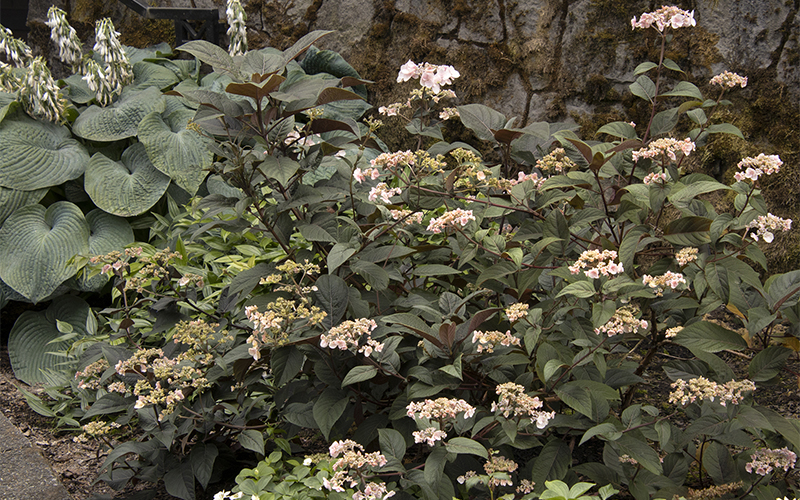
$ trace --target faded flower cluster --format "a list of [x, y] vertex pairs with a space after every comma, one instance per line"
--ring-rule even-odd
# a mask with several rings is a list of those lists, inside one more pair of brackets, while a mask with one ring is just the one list
[[770, 213], [766, 216], [759, 216], [745, 226], [748, 230], [755, 229], [754, 233], [750, 233], [751, 238], [755, 241], [762, 239], [767, 243], [771, 243], [774, 239], [773, 231], [780, 230], [784, 232], [791, 230], [792, 219], [784, 219]]
[[668, 181], [668, 177], [666, 173], [660, 173], [652, 172], [646, 176], [643, 180], [644, 185], [664, 184]]
[[638, 21], [634, 15], [631, 21], [632, 29], [640, 28], [645, 29], [652, 27], [663, 33], [668, 26], [674, 29], [697, 26], [694, 17], [694, 11], [689, 12], [674, 6], [663, 6], [655, 11], [647, 13], [643, 13]]
[[398, 187], [394, 188], [390, 188], [386, 183], [381, 182], [371, 189], [368, 195], [369, 201], [374, 202], [379, 198], [383, 203], [388, 204], [391, 202], [391, 197], [401, 194], [402, 189]]
[[[513, 486], [513, 482], [510, 475], [518, 469], [518, 464], [514, 461], [501, 456], [494, 450], [490, 450], [490, 457], [484, 465], [484, 470], [486, 475], [479, 475], [474, 471], [468, 471], [463, 475], [458, 477], [457, 481], [461, 484], [469, 483], [467, 485], [468, 489], [471, 483], [483, 483], [492, 490], [501, 486]], [[532, 486], [530, 482], [524, 483], [525, 487]]]
[[510, 382], [497, 385], [496, 392], [499, 396], [497, 403], [492, 403], [491, 410], [508, 418], [509, 416], [529, 418], [536, 423], [537, 428], [544, 429], [547, 425], [550, 419], [555, 418], [555, 412], [551, 412], [541, 411], [543, 404], [538, 397], [532, 397], [526, 394], [523, 386]]
[[603, 250], [602, 252], [595, 250], [585, 250], [575, 263], [569, 267], [571, 274], [579, 274], [582, 270], [586, 276], [593, 279], [597, 279], [601, 276], [615, 275], [624, 272], [623, 264], [614, 262], [617, 257], [617, 252], [612, 250]]
[[438, 94], [443, 86], [452, 84], [452, 80], [460, 77], [460, 73], [451, 66], [445, 65], [438, 66], [430, 64], [426, 62], [417, 64], [410, 60], [401, 67], [397, 79], [398, 83], [405, 82], [411, 79], [419, 79], [421, 86], [429, 89]]
[[232, 56], [241, 55], [245, 53], [248, 47], [246, 27], [246, 15], [242, 6], [240, 0], [227, 0], [226, 11], [227, 24], [229, 25], [227, 32], [229, 39], [229, 54]]
[[368, 481], [365, 478], [365, 474], [371, 469], [380, 468], [388, 462], [385, 456], [378, 452], [366, 453], [363, 446], [349, 439], [334, 442], [329, 449], [330, 458], [339, 458], [332, 466], [335, 474], [330, 478], [323, 479], [323, 486], [330, 491], [345, 492], [345, 482], [349, 482], [349, 487], [357, 488], [360, 482], [364, 482], [363, 489], [356, 492], [353, 496], [353, 500], [384, 500], [393, 496], [395, 492], [387, 491], [385, 483]]
[[743, 88], [746, 87], [748, 79], [735, 73], [725, 71], [711, 78], [708, 84], [731, 88], [732, 88], [738, 85]]
[[475, 408], [470, 405], [463, 399], [450, 399], [442, 397], [435, 400], [426, 399], [425, 401], [409, 403], [406, 408], [408, 417], [415, 419], [429, 419], [442, 420], [446, 418], [455, 418], [459, 413], [463, 413], [463, 419], [471, 418], [475, 412]]
[[61, 61], [72, 66], [73, 70], [77, 71], [80, 65], [83, 56], [82, 49], [82, 44], [76, 33], [75, 29], [70, 26], [66, 19], [66, 12], [52, 5], [48, 11], [46, 24], [51, 30], [51, 40], [58, 46], [59, 52], [58, 56]]
[[596, 334], [605, 334], [611, 336], [636, 332], [640, 329], [647, 329], [649, 325], [646, 320], [639, 319], [635, 316], [640, 312], [632, 307], [622, 307], [617, 310], [609, 321], [602, 326], [594, 330]]
[[683, 329], [685, 327], [681, 326], [675, 326], [677, 327], [668, 328], [665, 332], [665, 338], [673, 338], [679, 334]]
[[427, 228], [427, 230], [437, 234], [442, 232], [443, 229], [449, 227], [456, 227], [457, 224], [463, 227], [471, 220], [476, 220], [473, 214], [472, 210], [464, 210], [460, 208], [445, 212], [441, 217], [431, 219]]
[[410, 210], [403, 210], [405, 209], [395, 210], [390, 210], [390, 214], [393, 220], [398, 221], [402, 221], [403, 225], [417, 224], [421, 224], [424, 217], [424, 214], [421, 212], [414, 212]]
[[416, 443], [421, 443], [426, 442], [429, 446], [433, 447], [437, 441], [442, 440], [447, 437], [447, 433], [434, 427], [429, 427], [422, 430], [414, 431], [412, 434]]
[[508, 319], [512, 323], [527, 316], [529, 308], [529, 305], [525, 303], [515, 303], [505, 309], [505, 313]]
[[699, 249], [695, 247], [684, 247], [677, 252], [675, 256], [676, 260], [680, 266], [685, 266], [694, 261], [698, 258]]
[[561, 174], [569, 171], [577, 166], [566, 154], [565, 150], [562, 148], [557, 148], [536, 162], [536, 167], [543, 173], [551, 173]]
[[633, 162], [637, 162], [641, 159], [649, 159], [658, 158], [664, 156], [668, 157], [671, 161], [677, 161], [677, 153], [683, 153], [684, 156], [688, 156], [691, 152], [695, 150], [695, 143], [688, 138], [681, 141], [671, 138], [661, 138], [648, 143], [648, 146], [632, 153]]
[[757, 450], [751, 455], [751, 461], [746, 464], [745, 468], [748, 473], [755, 473], [764, 477], [775, 469], [782, 469], [786, 471], [794, 468], [797, 458], [795, 453], [785, 447], [780, 449], [770, 449], [766, 448]]
[[[376, 341], [371, 338], [371, 332], [377, 328], [377, 324], [373, 319], [362, 318], [357, 320], [348, 320], [343, 322], [337, 326], [330, 329], [327, 334], [322, 334], [320, 338], [320, 345], [324, 348], [347, 350], [358, 348], [358, 352], [363, 354], [369, 358], [373, 351], [381, 352], [383, 348], [383, 344]], [[366, 342], [359, 348], [362, 338]]]
[[497, 331], [492, 331], [484, 332], [476, 330], [473, 334], [472, 342], [477, 345], [477, 352], [479, 353], [483, 352], [492, 353], [497, 346], [500, 345], [507, 347], [512, 345], [521, 346], [520, 339], [511, 334], [510, 330], [504, 333]]
[[783, 164], [778, 155], [765, 155], [762, 153], [755, 157], [746, 157], [737, 164], [738, 171], [734, 174], [735, 181], [743, 181], [747, 179], [755, 181], [762, 175], [770, 175], [778, 172]]
[[669, 396], [669, 402], [682, 405], [692, 403], [697, 400], [719, 401], [720, 405], [726, 406], [728, 402], [734, 404], [738, 404], [744, 397], [744, 393], [754, 391], [756, 387], [752, 381], [746, 379], [741, 381], [732, 380], [724, 384], [720, 384], [711, 381], [703, 377], [698, 377], [687, 381], [680, 379], [670, 385], [674, 389]]
[[645, 286], [648, 286], [654, 290], [657, 296], [662, 296], [667, 287], [675, 291], [680, 285], [685, 285], [686, 281], [683, 275], [684, 274], [667, 271], [665, 274], [658, 276], [643, 275], [642, 281]]

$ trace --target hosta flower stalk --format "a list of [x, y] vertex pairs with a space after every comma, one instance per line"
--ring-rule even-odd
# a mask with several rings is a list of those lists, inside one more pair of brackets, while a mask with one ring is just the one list
[[66, 106], [66, 100], [61, 96], [59, 88], [55, 83], [44, 59], [40, 56], [33, 60], [29, 69], [22, 82], [19, 92], [19, 99], [25, 110], [29, 115], [58, 123], [63, 122]]
[[231, 56], [242, 55], [247, 51], [248, 47], [246, 27], [246, 15], [242, 6], [240, 0], [228, 0], [226, 10], [227, 22], [229, 26], [227, 33], [229, 37], [229, 53]]
[[22, 67], [27, 65], [32, 56], [30, 47], [23, 41], [14, 37], [10, 29], [0, 25], [0, 54], [4, 54], [8, 62], [12, 63], [16, 67]]
[[48, 18], [45, 24], [51, 29], [51, 40], [58, 46], [59, 52], [59, 59], [63, 62], [72, 66], [73, 70], [77, 71], [80, 65], [83, 55], [82, 48], [82, 44], [76, 33], [75, 29], [70, 26], [66, 19], [66, 13], [62, 10], [52, 5], [48, 12]]

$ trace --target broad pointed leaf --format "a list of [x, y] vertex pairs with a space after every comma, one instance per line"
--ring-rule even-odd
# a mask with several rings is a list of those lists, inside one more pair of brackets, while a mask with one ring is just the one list
[[109, 107], [89, 106], [75, 121], [73, 125], [73, 132], [80, 137], [94, 141], [109, 142], [136, 136], [138, 132], [139, 124], [146, 115], [154, 111], [163, 112], [165, 105], [160, 89], [151, 87], [144, 90], [124, 92], [120, 99]]
[[155, 168], [150, 161], [142, 143], [136, 143], [124, 151], [121, 162], [115, 162], [99, 152], [93, 155], [87, 168], [84, 180], [85, 190], [95, 204], [106, 212], [123, 217], [130, 217], [144, 213], [154, 205], [163, 195], [169, 186], [170, 178]]
[[23, 191], [0, 187], [0, 225], [17, 209], [21, 207], [36, 204], [44, 197], [48, 190], [47, 188], [30, 191]]
[[60, 201], [46, 209], [40, 205], [33, 205], [19, 209], [7, 220], [0, 232], [0, 253], [3, 257], [0, 261], [0, 279], [33, 302], [37, 302], [45, 298], [63, 282], [75, 273], [74, 266], [68, 266], [67, 262], [76, 254], [89, 252], [89, 226], [79, 208], [70, 202]]
[[78, 297], [71, 295], [64, 295], [56, 298], [44, 312], [25, 311], [19, 317], [10, 332], [8, 343], [9, 357], [15, 377], [30, 385], [41, 383], [52, 385], [65, 380], [59, 380], [58, 372], [45, 370], [49, 368], [53, 368], [65, 359], [48, 353], [66, 349], [70, 342], [49, 343], [53, 340], [63, 335], [57, 328], [57, 321], [69, 323], [79, 335], [86, 335], [85, 327], [88, 317], [91, 313], [89, 305]]
[[179, 81], [178, 76], [171, 70], [161, 65], [143, 61], [133, 64], [134, 82], [129, 88], [133, 90], [143, 90], [149, 87], [154, 87], [160, 90], [167, 89]]
[[89, 157], [84, 147], [73, 138], [67, 128], [59, 125], [34, 120], [19, 112], [12, 117], [6, 117], [0, 124], [0, 186], [17, 190], [31, 191], [54, 186], [79, 177], [83, 173]]
[[210, 149], [210, 140], [195, 131], [186, 127], [193, 114], [190, 110], [173, 112], [165, 120], [158, 111], [150, 113], [142, 120], [139, 126], [139, 138], [146, 148], [147, 154], [155, 167], [160, 171], [168, 175], [180, 187], [193, 196], [208, 173], [207, 169], [211, 166], [213, 155]]
[[[89, 253], [93, 255], [103, 255], [115, 250], [119, 251], [134, 241], [134, 235], [131, 226], [125, 219], [109, 214], [98, 208], [91, 211], [85, 217], [90, 229], [89, 244]], [[83, 291], [99, 291], [109, 279], [105, 275], [100, 274], [89, 278], [82, 277], [77, 280], [79, 289]]]

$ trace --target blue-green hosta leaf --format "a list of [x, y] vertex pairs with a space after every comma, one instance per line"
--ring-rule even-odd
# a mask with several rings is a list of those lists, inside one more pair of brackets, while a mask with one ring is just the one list
[[209, 194], [216, 194], [221, 195], [227, 198], [236, 198], [240, 199], [244, 198], [244, 192], [240, 189], [230, 185], [219, 175], [211, 175], [206, 180], [206, 184]]
[[36, 204], [44, 197], [48, 190], [47, 188], [30, 191], [23, 191], [5, 188], [0, 187], [0, 225], [17, 209], [21, 207]]
[[106, 212], [123, 217], [130, 217], [144, 213], [161, 198], [169, 186], [170, 178], [152, 165], [142, 144], [136, 143], [124, 151], [120, 162], [113, 161], [101, 153], [93, 155], [86, 170], [84, 187], [94, 204]]
[[16, 94], [13, 94], [4, 92], [0, 92], [0, 123], [7, 116], [13, 115], [16, 110], [20, 108], [20, 104], [17, 100]]
[[89, 156], [84, 147], [73, 139], [68, 128], [55, 124], [34, 120], [21, 113], [6, 117], [0, 124], [0, 186], [19, 190], [32, 191], [57, 185], [78, 177], [83, 174]]
[[144, 145], [148, 155], [155, 167], [163, 173], [168, 174], [176, 184], [193, 196], [208, 173], [207, 169], [211, 166], [213, 156], [209, 146], [210, 140], [197, 132], [186, 128], [187, 123], [195, 114], [190, 110], [174, 112], [164, 119], [159, 112], [152, 112], [144, 118], [139, 126], [139, 139]]
[[55, 299], [45, 311], [26, 311], [21, 314], [15, 323], [9, 335], [8, 345], [10, 361], [15, 377], [30, 385], [41, 383], [51, 385], [66, 382], [66, 376], [59, 370], [55, 369], [59, 363], [65, 362], [64, 358], [49, 353], [66, 349], [70, 344], [70, 340], [50, 344], [51, 341], [63, 335], [57, 327], [57, 321], [70, 324], [79, 337], [87, 336], [86, 325], [93, 321], [92, 314], [89, 305], [77, 296], [63, 295]]
[[161, 65], [143, 61], [133, 64], [134, 81], [130, 88], [134, 90], [143, 90], [149, 87], [153, 87], [164, 90], [179, 82], [178, 76], [171, 70]]
[[96, 93], [91, 90], [85, 80], [83, 80], [81, 74], [74, 74], [60, 81], [66, 83], [66, 87], [62, 88], [62, 93], [74, 103], [79, 104], [83, 104], [87, 103], [96, 97]]
[[128, 46], [123, 46], [124, 52], [128, 57], [131, 64], [135, 64], [146, 59], [156, 58], [159, 52], [163, 54], [170, 54], [172, 50], [169, 44], [163, 41], [162, 43], [144, 48], [139, 48]]
[[[89, 242], [89, 254], [94, 255], [103, 255], [116, 250], [120, 251], [126, 246], [134, 242], [134, 235], [130, 224], [124, 219], [105, 212], [98, 208], [87, 213], [85, 217], [90, 229]], [[77, 287], [83, 291], [99, 291], [108, 280], [107, 276], [102, 274], [87, 278], [83, 276], [77, 280]]]
[[136, 136], [139, 124], [146, 115], [154, 111], [161, 112], [166, 108], [160, 89], [152, 87], [142, 90], [125, 91], [117, 102], [108, 107], [91, 106], [82, 113], [75, 121], [73, 125], [73, 133], [78, 136], [92, 141], [109, 142]]
[[35, 303], [45, 298], [63, 282], [74, 274], [75, 268], [66, 264], [74, 255], [88, 252], [90, 228], [80, 209], [70, 202], [60, 201], [46, 208], [38, 204], [20, 208], [8, 218], [0, 231], [0, 255], [4, 255], [0, 262], [0, 278], [15, 290]]

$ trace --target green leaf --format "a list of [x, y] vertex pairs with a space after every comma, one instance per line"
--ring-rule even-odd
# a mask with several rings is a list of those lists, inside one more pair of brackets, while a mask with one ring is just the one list
[[219, 453], [217, 447], [213, 444], [208, 444], [200, 442], [193, 445], [189, 456], [189, 460], [192, 470], [194, 476], [204, 489], [207, 488], [213, 469], [214, 463]]
[[264, 437], [261, 431], [252, 429], [248, 429], [241, 432], [237, 437], [237, 439], [244, 448], [252, 451], [260, 455], [264, 455]]
[[348, 260], [352, 255], [356, 253], [356, 249], [345, 243], [336, 243], [331, 249], [327, 257], [328, 272], [331, 273]]
[[108, 107], [101, 107], [94, 105], [83, 111], [73, 124], [73, 133], [78, 136], [92, 141], [109, 142], [136, 136], [138, 132], [139, 124], [145, 116], [152, 112], [161, 113], [165, 108], [165, 102], [160, 91], [156, 88], [151, 87], [141, 91], [124, 92], [118, 101]]
[[225, 73], [234, 78], [238, 78], [239, 74], [237, 67], [233, 59], [228, 52], [217, 45], [202, 40], [188, 42], [175, 49], [187, 52], [201, 61], [212, 66], [215, 71]]
[[119, 394], [113, 393], [107, 393], [91, 405], [86, 413], [83, 416], [84, 421], [85, 420], [98, 415], [105, 415], [127, 411], [133, 402], [134, 398], [130, 397], [126, 398]]
[[171, 70], [159, 64], [155, 64], [150, 62], [141, 61], [133, 64], [134, 81], [132, 85], [126, 87], [126, 91], [135, 90], [144, 90], [150, 87], [153, 87], [161, 90], [165, 90], [177, 83], [179, 80], [177, 75]]
[[290, 180], [300, 168], [300, 164], [296, 161], [286, 157], [266, 156], [260, 167], [261, 171], [269, 178], [274, 179], [283, 186], [286, 186]]
[[0, 227], [8, 217], [17, 209], [26, 206], [37, 204], [42, 200], [48, 191], [47, 188], [30, 191], [24, 191], [0, 187]]
[[616, 137], [624, 139], [633, 139], [637, 137], [635, 129], [630, 123], [620, 121], [616, 121], [604, 125], [598, 129], [595, 135], [598, 135], [604, 133]]
[[678, 121], [678, 108], [672, 108], [659, 112], [654, 116], [650, 132], [653, 137], [668, 133], [674, 128]]
[[729, 134], [734, 135], [744, 140], [744, 136], [739, 128], [731, 124], [727, 123], [721, 124], [716, 124], [709, 126], [705, 131], [710, 134], [715, 133], [725, 133]]
[[307, 223], [299, 226], [298, 228], [303, 237], [309, 241], [325, 242], [330, 243], [336, 243], [336, 238], [327, 231], [320, 225], [311, 223]]
[[393, 429], [387, 428], [378, 429], [380, 448], [382, 453], [388, 457], [390, 456], [400, 461], [404, 458], [407, 449], [406, 442], [401, 433]]
[[52, 342], [62, 335], [57, 326], [59, 321], [71, 325], [75, 333], [82, 337], [88, 334], [85, 326], [91, 323], [92, 314], [89, 305], [77, 296], [64, 295], [55, 299], [44, 312], [25, 311], [17, 319], [9, 334], [8, 345], [8, 353], [15, 377], [29, 385], [41, 384], [54, 385], [66, 382], [66, 374], [48, 370], [57, 364], [63, 362], [64, 358], [48, 353], [66, 350], [72, 342]]
[[159, 201], [169, 186], [170, 178], [155, 168], [150, 161], [142, 143], [135, 143], [124, 151], [120, 162], [116, 162], [98, 152], [93, 155], [87, 166], [84, 181], [84, 188], [91, 199], [98, 207], [109, 213], [123, 217], [131, 217], [144, 213]]
[[463, 106], [458, 106], [460, 119], [464, 126], [472, 130], [479, 139], [484, 141], [497, 142], [495, 138], [493, 130], [498, 130], [503, 128], [506, 122], [505, 116], [501, 113], [481, 104], [471, 104]]
[[703, 321], [699, 321], [683, 328], [673, 340], [676, 343], [692, 350], [700, 350], [708, 352], [717, 352], [728, 349], [738, 351], [747, 348], [747, 343], [739, 334], [714, 323]]
[[751, 380], [755, 382], [765, 382], [777, 376], [784, 367], [793, 350], [780, 346], [770, 346], [757, 354], [751, 361], [748, 369]]
[[16, 190], [33, 191], [51, 187], [79, 177], [83, 174], [85, 167], [89, 160], [89, 156], [84, 147], [73, 139], [68, 128], [50, 123], [33, 120], [23, 113], [19, 113], [0, 122], [0, 186]]
[[372, 379], [377, 375], [377, 367], [370, 365], [360, 365], [351, 369], [344, 378], [342, 382], [341, 387]]
[[704, 194], [721, 190], [730, 190], [730, 187], [716, 181], [700, 181], [689, 184], [684, 188], [677, 191], [673, 191], [667, 198], [678, 208], [686, 208], [691, 200], [700, 194]]
[[658, 67], [658, 64], [648, 61], [639, 64], [634, 70], [634, 75], [639, 75], [645, 73], [650, 70]]
[[388, 288], [389, 280], [390, 278], [388, 273], [379, 265], [369, 262], [364, 261], [359, 259], [351, 263], [351, 269], [363, 277], [366, 282], [375, 290], [384, 290]]
[[485, 447], [479, 443], [471, 439], [463, 437], [456, 437], [449, 440], [444, 444], [448, 452], [458, 454], [470, 454], [482, 457], [488, 460], [489, 456]]
[[190, 463], [187, 461], [180, 464], [180, 466], [173, 468], [164, 475], [164, 485], [166, 490], [170, 495], [186, 500], [195, 500], [195, 493], [194, 474]]
[[698, 247], [702, 245], [710, 242], [709, 230], [713, 220], [703, 217], [690, 216], [677, 219], [668, 224], [665, 230], [664, 238], [671, 244], [679, 246], [694, 246]]
[[634, 83], [629, 86], [630, 91], [635, 95], [649, 102], [653, 102], [654, 96], [655, 98], [656, 89], [655, 85], [651, 79], [644, 75], [640, 75]]
[[210, 148], [211, 140], [195, 131], [186, 128], [193, 113], [184, 111], [174, 111], [165, 120], [159, 112], [154, 111], [144, 117], [138, 127], [139, 140], [144, 144], [148, 156], [154, 167], [171, 178], [177, 185], [191, 195], [195, 194], [205, 178], [212, 163], [213, 155]]
[[701, 101], [704, 99], [702, 93], [698, 88], [698, 87], [691, 83], [686, 81], [680, 81], [671, 91], [661, 94], [661, 96], [672, 96], [691, 97]]
[[0, 254], [4, 255], [0, 262], [0, 278], [15, 290], [33, 302], [38, 302], [48, 296], [63, 282], [74, 274], [75, 266], [66, 264], [75, 255], [88, 253], [89, 227], [80, 209], [72, 203], [63, 201], [55, 203], [46, 209], [40, 205], [33, 205], [21, 208], [8, 218], [0, 231]]
[[794, 306], [800, 299], [800, 270], [797, 270], [770, 277], [766, 283], [768, 292], [767, 296], [771, 311], [775, 312], [779, 310]]
[[672, 60], [668, 58], [664, 58], [663, 65], [665, 67], [669, 69], [677, 72], [684, 73], [684, 71]]
[[579, 281], [568, 285], [561, 290], [556, 297], [556, 298], [568, 295], [580, 298], [588, 298], [593, 296], [597, 293], [594, 287], [594, 283], [590, 281]]
[[663, 471], [659, 456], [645, 441], [633, 437], [628, 434], [624, 434], [620, 439], [613, 443], [618, 445], [623, 454], [627, 454], [634, 459], [647, 470], [657, 475], [661, 475]]
[[736, 466], [727, 447], [715, 441], [709, 441], [706, 445], [702, 452], [702, 458], [703, 466], [714, 481], [715, 484], [724, 484], [736, 482], [740, 479]]
[[283, 346], [274, 350], [270, 360], [273, 373], [277, 382], [278, 386], [282, 386], [295, 378], [302, 369], [305, 361], [305, 355], [294, 346]]
[[536, 491], [544, 491], [546, 480], [560, 480], [564, 478], [569, 468], [572, 457], [570, 447], [565, 443], [559, 439], [553, 439], [546, 444], [542, 449], [539, 455], [534, 461], [531, 475], [531, 479], [536, 485]]
[[318, 426], [327, 441], [329, 438], [329, 434], [333, 426], [343, 413], [349, 401], [349, 395], [346, 391], [341, 391], [331, 388], [327, 388], [314, 403], [313, 414]]
[[614, 424], [607, 422], [596, 425], [585, 432], [579, 444], [579, 446], [584, 444], [588, 440], [597, 435], [608, 434], [610, 438], [614, 438], [615, 439], [622, 435], [622, 434], [617, 428]]
[[464, 272], [445, 265], [435, 264], [426, 264], [418, 267], [413, 270], [413, 274], [416, 276], [421, 276], [425, 277], [430, 276], [438, 276], [458, 274], [462, 274]]
[[[107, 213], [97, 208], [87, 213], [85, 217], [90, 230], [89, 243], [89, 254], [94, 255], [103, 255], [116, 250], [120, 251], [128, 245], [134, 242], [134, 233], [129, 223], [124, 219]], [[78, 281], [79, 290], [98, 292], [108, 280], [107, 276], [101, 274], [90, 278], [80, 277]]]

